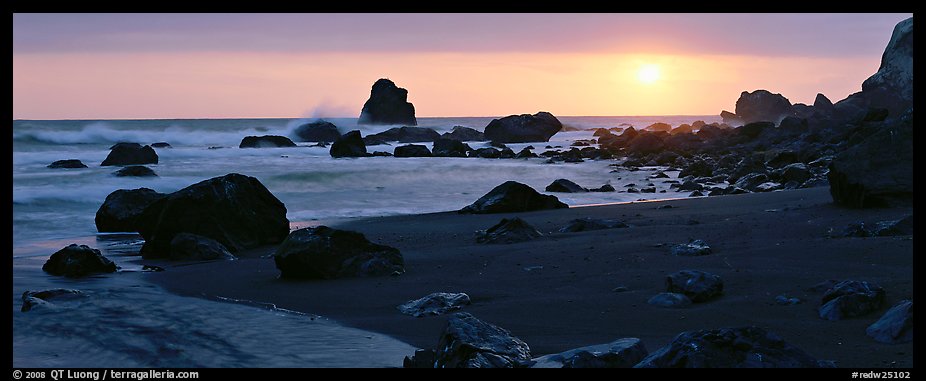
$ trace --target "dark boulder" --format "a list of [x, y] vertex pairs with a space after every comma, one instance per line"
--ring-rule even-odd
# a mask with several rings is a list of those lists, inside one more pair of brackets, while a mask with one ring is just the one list
[[789, 150], [785, 150], [777, 153], [770, 159], [766, 163], [767, 166], [773, 168], [781, 168], [790, 164], [795, 163], [800, 161], [800, 157], [798, 153]]
[[879, 222], [875, 225], [877, 226], [872, 235], [877, 236], [904, 236], [913, 234], [913, 214], [904, 217], [899, 220], [893, 221], [885, 221]]
[[456, 293], [436, 292], [415, 300], [409, 301], [397, 307], [398, 310], [404, 314], [419, 317], [440, 315], [461, 309], [462, 307], [471, 303], [470, 297], [464, 293]]
[[436, 351], [432, 349], [417, 349], [412, 357], [405, 356], [403, 362], [403, 368], [435, 368]]
[[185, 233], [179, 233], [170, 241], [170, 251], [169, 258], [179, 260], [232, 260], [237, 259], [222, 244], [212, 239], [195, 234]]
[[260, 181], [253, 177], [234, 173], [202, 181], [170, 194], [147, 207], [139, 218], [139, 231], [146, 241], [140, 253], [146, 258], [168, 257], [170, 252], [170, 243], [178, 233], [192, 233], [216, 240], [233, 253], [263, 245], [275, 244], [284, 240], [289, 232], [289, 222], [286, 217], [286, 208]]
[[534, 158], [538, 157], [538, 155], [534, 153], [529, 149], [527, 148], [523, 148], [522, 150], [518, 152], [515, 156], [515, 158], [519, 159]]
[[527, 185], [513, 181], [508, 181], [498, 186], [497, 186], [472, 204], [465, 207], [458, 212], [463, 213], [470, 213], [479, 214], [498, 213], [521, 212], [550, 209], [568, 208], [569, 206], [559, 201], [557, 197], [549, 195], [543, 195]]
[[713, 168], [711, 164], [704, 160], [693, 160], [679, 173], [678, 177], [683, 178], [688, 176], [703, 177], [709, 177], [713, 175]]
[[542, 356], [532, 360], [531, 368], [630, 368], [644, 358], [648, 353], [640, 339], [634, 338], [623, 338], [610, 343], [594, 345], [573, 349], [559, 353]]
[[331, 156], [335, 158], [346, 157], [364, 157], [369, 156], [366, 149], [366, 146], [359, 130], [354, 130], [343, 135], [331, 145], [329, 152]]
[[654, 133], [640, 133], [637, 137], [632, 140], [627, 147], [627, 153], [635, 155], [645, 155], [657, 153], [664, 149], [665, 145], [662, 137]]
[[728, 135], [733, 129], [726, 129], [722, 128], [712, 125], [706, 125], [699, 129], [699, 130], [695, 135], [699, 138], [705, 141], [711, 141]]
[[516, 115], [512, 115], [498, 119], [493, 119], [484, 129], [486, 138], [494, 142], [507, 143], [540, 142], [547, 142], [553, 135], [561, 130], [562, 125], [556, 117], [547, 112], [539, 112], [533, 115], [528, 114]]
[[884, 289], [876, 285], [861, 281], [856, 281], [846, 280], [838, 283], [830, 289], [825, 292], [821, 301], [821, 305], [818, 310], [819, 316], [824, 319], [834, 321], [865, 315], [880, 308], [885, 298], [885, 293]]
[[382, 151], [374, 151], [371, 155], [371, 156], [376, 157], [391, 157], [394, 155], [393, 154], [388, 152]]
[[426, 146], [422, 145], [408, 144], [409, 145], [400, 146], [395, 148], [394, 153], [394, 157], [431, 157], [433, 156]]
[[323, 120], [316, 120], [316, 121], [298, 126], [293, 132], [296, 137], [296, 140], [303, 142], [322, 142], [331, 143], [337, 141], [341, 134], [333, 123]]
[[813, 105], [814, 110], [824, 113], [830, 113], [833, 111], [834, 105], [824, 94], [818, 93], [815, 98]]
[[677, 127], [671, 130], [670, 134], [676, 135], [674, 134], [688, 134], [693, 133], [694, 126], [687, 124], [682, 124]]
[[589, 190], [567, 179], [557, 179], [544, 189], [548, 192], [575, 193], [589, 192]]
[[830, 186], [830, 192], [835, 203], [843, 206], [864, 208], [896, 204], [907, 205], [912, 203], [913, 195], [913, 163], [912, 110], [908, 115], [892, 122], [858, 144], [837, 155], [830, 164], [827, 176]]
[[372, 243], [362, 234], [357, 232], [335, 229], [325, 226], [294, 230], [279, 246], [273, 256], [276, 266], [281, 272], [281, 277], [286, 278], [315, 279], [329, 279], [351, 277], [362, 277], [390, 275], [397, 272], [404, 273], [404, 260], [399, 250], [389, 246]]
[[512, 336], [510, 332], [504, 329], [480, 320], [468, 313], [459, 312], [450, 316], [448, 324], [443, 333], [438, 344], [437, 356], [434, 363], [436, 368], [510, 368], [517, 367], [531, 359], [529, 346], [521, 340]]
[[612, 185], [608, 184], [605, 184], [601, 186], [601, 187], [588, 189], [588, 191], [593, 192], [615, 192], [616, 190]]
[[866, 330], [867, 335], [879, 342], [891, 344], [909, 342], [913, 340], [913, 304], [912, 300], [903, 300], [889, 310], [876, 322], [870, 325]]
[[700, 256], [712, 254], [712, 249], [702, 240], [693, 240], [690, 242], [683, 244], [674, 245], [671, 251], [672, 255], [681, 256]]
[[655, 351], [635, 366], [635, 368], [812, 368], [831, 367], [830, 363], [817, 360], [802, 350], [786, 342], [778, 336], [758, 327], [745, 327], [683, 332], [674, 338], [670, 344]]
[[52, 275], [71, 277], [80, 277], [97, 273], [110, 273], [115, 272], [118, 268], [115, 263], [103, 256], [99, 250], [91, 248], [85, 245], [80, 245], [72, 244], [51, 255], [42, 268], [42, 270]]
[[575, 219], [571, 221], [565, 226], [557, 230], [562, 233], [587, 231], [618, 228], [625, 228], [630, 227], [625, 223], [616, 219], [605, 219], [583, 218]]
[[30, 311], [34, 308], [41, 306], [49, 306], [51, 300], [74, 300], [82, 298], [87, 295], [78, 290], [66, 289], [48, 289], [50, 290], [34, 291], [28, 290], [23, 293], [21, 298], [23, 302], [21, 308], [21, 312], [26, 312]]
[[788, 165], [781, 169], [779, 179], [780, 183], [786, 183], [792, 181], [803, 183], [810, 179], [813, 175], [806, 165], [802, 163], [794, 163]]
[[774, 94], [766, 90], [757, 90], [751, 93], [746, 91], [742, 92], [739, 98], [736, 102], [735, 114], [746, 124], [757, 122], [769, 122], [776, 124], [783, 118], [792, 114], [792, 106], [789, 100], [780, 94]]
[[461, 126], [454, 126], [451, 132], [442, 134], [441, 138], [456, 140], [461, 141], [486, 141], [487, 139], [483, 133], [475, 129]]
[[96, 227], [99, 232], [135, 232], [140, 230], [138, 220], [144, 209], [156, 201], [167, 195], [160, 193], [148, 188], [139, 188], [130, 190], [122, 189], [114, 191], [108, 195], [96, 213], [95, 220]]
[[417, 125], [417, 121], [415, 117], [415, 110], [412, 103], [407, 102], [408, 91], [406, 89], [397, 87], [395, 83], [388, 79], [379, 79], [373, 85], [371, 89], [370, 97], [364, 104], [358, 120], [358, 124], [390, 124]]
[[511, 219], [504, 218], [500, 222], [486, 230], [481, 230], [476, 232], [476, 240], [478, 243], [491, 244], [508, 244], [528, 241], [543, 237], [543, 234], [523, 220], [516, 217]]
[[118, 177], [157, 177], [157, 174], [151, 169], [145, 166], [137, 165], [123, 167], [112, 174]]
[[436, 157], [466, 157], [466, 153], [468, 150], [469, 146], [464, 143], [460, 140], [450, 139], [442, 137], [434, 141], [432, 155]]
[[723, 281], [719, 276], [699, 270], [684, 270], [668, 275], [666, 279], [667, 292], [681, 293], [689, 297], [692, 301], [696, 303], [708, 301], [721, 295], [723, 291]]
[[794, 116], [789, 116], [782, 119], [775, 131], [781, 135], [787, 135], [793, 137], [801, 135], [809, 130], [809, 125], [807, 119], [801, 118]]
[[289, 138], [283, 136], [273, 135], [264, 135], [262, 136], [247, 136], [243, 138], [239, 145], [239, 148], [267, 148], [290, 147], [296, 147], [296, 144], [292, 142]]
[[754, 192], [757, 191], [758, 187], [763, 184], [769, 181], [768, 176], [763, 173], [753, 173], [742, 177], [737, 180], [733, 185], [733, 186]]
[[670, 308], [682, 308], [692, 304], [692, 302], [685, 294], [664, 292], [665, 293], [660, 293], [648, 299], [647, 303], [654, 306]]
[[392, 128], [386, 131], [370, 135], [365, 139], [385, 141], [388, 142], [396, 141], [400, 143], [432, 142], [441, 137], [439, 133], [430, 128], [422, 127], [407, 127]]
[[488, 147], [486, 148], [475, 149], [469, 153], [470, 157], [491, 158], [495, 159], [500, 157], [500, 152], [497, 148]]
[[502, 159], [511, 159], [516, 158], [516, 155], [511, 148], [507, 147], [506, 147], [499, 151], [499, 155], [498, 157]]
[[89, 168], [78, 159], [67, 159], [65, 160], [59, 160], [55, 161], [47, 166], [47, 168], [57, 169], [60, 168]]
[[889, 110], [889, 115], [898, 116], [913, 106], [913, 21], [912, 17], [899, 22], [895, 27], [890, 40], [882, 56], [880, 67], [877, 72], [862, 83], [862, 91], [870, 107], [885, 108]]
[[137, 143], [117, 143], [111, 147], [111, 151], [101, 164], [101, 166], [114, 166], [133, 165], [154, 164], [158, 164], [158, 157], [154, 149], [147, 145], [143, 146]]
[[737, 132], [739, 136], [744, 138], [748, 140], [754, 139], [760, 136], [767, 130], [775, 128], [775, 124], [771, 122], [751, 122], [737, 128]]
[[658, 122], [656, 122], [644, 128], [643, 130], [656, 132], [657, 131], [663, 131], [667, 132], [671, 130], [672, 126], [666, 123]]

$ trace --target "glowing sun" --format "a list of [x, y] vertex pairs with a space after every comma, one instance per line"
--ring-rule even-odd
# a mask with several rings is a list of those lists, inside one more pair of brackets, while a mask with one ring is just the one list
[[655, 82], [660, 79], [660, 71], [659, 66], [655, 65], [644, 65], [638, 70], [637, 75], [639, 81], [645, 84], [650, 84]]

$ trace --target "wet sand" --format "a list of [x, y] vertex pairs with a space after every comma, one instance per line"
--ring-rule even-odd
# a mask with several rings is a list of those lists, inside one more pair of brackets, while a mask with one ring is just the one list
[[[913, 343], [891, 345], [879, 343], [865, 335], [865, 329], [898, 301], [913, 297], [913, 240], [909, 237], [827, 238], [828, 229], [840, 231], [849, 223], [898, 219], [913, 211], [909, 208], [854, 210], [833, 206], [827, 187], [800, 190], [621, 204], [511, 214], [461, 215], [454, 212], [348, 220], [332, 227], [360, 231], [371, 241], [399, 248], [404, 256], [407, 272], [402, 276], [314, 281], [281, 280], [270, 255], [273, 246], [242, 253], [239, 261], [199, 263], [144, 261], [167, 269], [149, 278], [171, 291], [185, 295], [244, 299], [331, 318], [346, 325], [392, 336], [420, 348], [434, 347], [446, 322], [446, 316], [416, 318], [399, 313], [395, 306], [434, 292], [467, 292], [474, 303], [462, 309], [479, 318], [505, 328], [529, 344], [534, 357], [626, 337], [639, 337], [651, 353], [684, 331], [751, 325], [761, 326], [820, 359], [834, 360], [839, 367], [913, 367]], [[809, 288], [828, 279], [840, 280], [855, 279], [875, 282], [887, 290], [886, 304], [876, 313], [836, 322], [819, 319], [816, 310], [823, 292]], [[650, 297], [665, 290], [665, 275], [684, 269], [697, 269], [721, 275], [725, 283], [723, 297], [681, 309], [667, 309], [646, 304]], [[474, 232], [516, 215], [548, 235], [545, 239], [505, 245], [476, 244]], [[574, 233], [555, 233], [569, 221], [581, 217], [618, 218], [631, 227]], [[699, 257], [677, 257], [670, 254], [671, 245], [702, 238], [713, 248], [713, 254]], [[781, 294], [805, 300], [802, 304], [787, 306], [775, 304], [775, 297]], [[612, 291], [621, 285], [630, 291]]]

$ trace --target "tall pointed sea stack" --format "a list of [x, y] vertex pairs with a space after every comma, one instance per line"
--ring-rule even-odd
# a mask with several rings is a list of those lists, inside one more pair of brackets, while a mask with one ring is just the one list
[[359, 124], [386, 124], [417, 125], [414, 107], [412, 103], [407, 102], [408, 91], [406, 89], [397, 87], [394, 82], [388, 79], [379, 79], [372, 86], [370, 98], [365, 102], [358, 121]]

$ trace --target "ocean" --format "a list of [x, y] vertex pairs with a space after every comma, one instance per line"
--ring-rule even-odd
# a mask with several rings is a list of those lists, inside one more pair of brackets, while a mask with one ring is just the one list
[[[401, 367], [403, 356], [412, 354], [415, 348], [384, 335], [345, 327], [323, 317], [298, 313], [252, 302], [183, 297], [171, 294], [146, 281], [137, 253], [144, 241], [136, 234], [98, 234], [93, 217], [107, 195], [115, 190], [145, 187], [167, 194], [208, 178], [236, 172], [258, 178], [285, 205], [293, 228], [352, 218], [460, 210], [506, 180], [517, 180], [541, 191], [554, 180], [564, 177], [590, 189], [609, 183], [619, 190], [627, 183], [646, 184], [646, 172], [612, 171], [613, 160], [547, 164], [544, 159], [414, 158], [377, 157], [332, 159], [327, 148], [310, 147], [308, 142], [292, 148], [238, 149], [241, 138], [250, 135], [293, 135], [294, 128], [314, 119], [167, 119], [159, 120], [13, 120], [13, 367]], [[580, 131], [559, 132], [548, 143], [508, 144], [516, 152], [530, 144], [540, 154], [546, 145], [568, 149], [574, 140], [593, 139], [591, 128], [632, 127], [641, 128], [658, 121], [676, 126], [698, 120], [720, 122], [719, 116], [631, 116], [627, 117], [558, 117], [563, 124]], [[99, 249], [122, 268], [118, 273], [70, 280], [46, 275], [40, 268], [49, 255], [71, 243], [85, 244]], [[99, 166], [116, 142], [169, 143], [172, 148], [156, 148], [160, 163], [150, 166], [159, 176], [142, 178], [112, 176], [117, 167]], [[557, 194], [560, 200], [572, 206], [651, 199], [686, 197], [688, 193], [669, 190], [664, 193], [587, 193]], [[56, 304], [55, 308], [20, 312], [23, 291], [66, 287], [84, 291], [88, 297]], [[426, 118], [418, 118], [419, 125], [448, 133], [455, 125], [483, 130], [492, 117]], [[395, 126], [358, 126], [355, 118], [326, 118], [343, 132], [358, 129], [366, 136]], [[60, 159], [80, 159], [89, 169], [50, 169], [45, 166]], [[368, 151], [392, 151], [398, 144], [369, 146]], [[474, 149], [488, 145], [483, 142], [469, 142]]]

